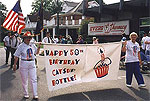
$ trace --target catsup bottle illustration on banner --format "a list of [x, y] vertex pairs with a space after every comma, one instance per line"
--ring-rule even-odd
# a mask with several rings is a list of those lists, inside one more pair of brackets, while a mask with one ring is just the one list
[[93, 69], [94, 69], [95, 73], [97, 77], [97, 78], [101, 78], [106, 76], [108, 73], [110, 64], [112, 63], [111, 59], [109, 57], [105, 57], [104, 48], [102, 47], [99, 48], [100, 59], [96, 64]]

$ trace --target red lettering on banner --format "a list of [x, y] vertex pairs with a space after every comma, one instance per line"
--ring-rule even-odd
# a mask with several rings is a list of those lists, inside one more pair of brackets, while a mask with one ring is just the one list
[[55, 62], [55, 64], [58, 64], [58, 59], [56, 59]]
[[53, 51], [51, 51], [49, 55], [50, 56], [54, 56]]
[[50, 58], [49, 61], [50, 65], [52, 65], [52, 60]]
[[64, 79], [59, 79], [59, 80], [61, 84], [63, 83], [62, 80]]
[[73, 53], [73, 49], [70, 50], [70, 54], [72, 57]]
[[70, 69], [67, 69], [67, 73], [71, 72], [70, 71]]
[[68, 82], [72, 81], [68, 78], [70, 77], [67, 77]]
[[63, 51], [59, 51], [59, 56], [63, 55]]
[[76, 77], [76, 75], [72, 75], [71, 77], [61, 78], [54, 80], [52, 80], [52, 86], [54, 86], [65, 83], [71, 82], [77, 80]]
[[52, 85], [55, 86], [55, 80], [52, 80]]
[[74, 65], [75, 63], [73, 59], [70, 65]]
[[52, 71], [53, 76], [57, 76], [56, 75], [55, 72], [54, 74], [55, 70]]
[[76, 80], [76, 75], [74, 75], [74, 80]]
[[67, 64], [67, 59], [66, 61], [65, 59], [63, 64]]

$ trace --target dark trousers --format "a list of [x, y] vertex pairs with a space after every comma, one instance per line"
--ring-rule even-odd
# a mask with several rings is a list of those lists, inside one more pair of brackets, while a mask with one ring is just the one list
[[6, 45], [7, 50], [6, 48], [6, 63], [8, 63], [9, 56], [11, 51], [11, 48], [7, 46]]
[[139, 84], [144, 84], [144, 82], [142, 74], [140, 72], [140, 67], [139, 62], [133, 62], [131, 63], [126, 63], [126, 84], [127, 84], [131, 85], [132, 81], [132, 79], [133, 73], [135, 77], [139, 86]]
[[[16, 50], [17, 49], [11, 48], [11, 68], [13, 68], [14, 62], [14, 54]], [[19, 69], [19, 60], [18, 58], [17, 65], [17, 69]]]

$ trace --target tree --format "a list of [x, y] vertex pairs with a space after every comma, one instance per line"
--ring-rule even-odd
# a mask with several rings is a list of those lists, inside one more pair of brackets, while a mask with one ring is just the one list
[[4, 4], [3, 5], [1, 1], [0, 3], [0, 16], [2, 19], [3, 20], [4, 20], [8, 11], [6, 6]]
[[[59, 0], [58, 1], [58, 5], [57, 7], [57, 2], [56, 4], [57, 0], [43, 0], [43, 8], [45, 11], [49, 11], [51, 14], [52, 15], [58, 12], [56, 11], [59, 11], [60, 13], [62, 2]], [[38, 12], [39, 8], [40, 8], [41, 0], [34, 0], [36, 1], [32, 2], [32, 6], [31, 4], [32, 8], [31, 14], [33, 14], [37, 12]]]
[[7, 7], [3, 4], [2, 3], [1, 1], [0, 3], [0, 43], [2, 40], [5, 35], [6, 34], [1, 34], [1, 33], [5, 33], [6, 31], [7, 30], [2, 27], [1, 26], [4, 21], [5, 18], [8, 10], [7, 11]]
[[94, 22], [94, 19], [92, 18], [88, 19], [84, 19], [81, 24], [79, 31], [79, 33], [84, 37], [82, 38], [87, 38], [84, 40], [88, 41], [88, 25], [90, 22]]

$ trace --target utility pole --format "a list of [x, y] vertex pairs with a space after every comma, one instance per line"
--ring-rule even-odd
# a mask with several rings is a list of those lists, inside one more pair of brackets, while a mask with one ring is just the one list
[[59, 7], [58, 0], [56, 2], [57, 7], [56, 5], [57, 9], [57, 22], [56, 31], [56, 35], [57, 35], [61, 34], [59, 32]]

